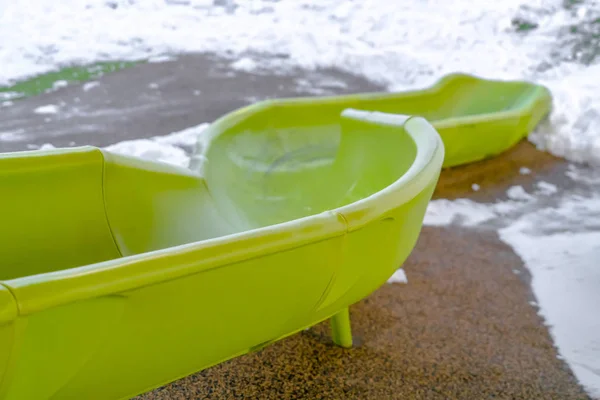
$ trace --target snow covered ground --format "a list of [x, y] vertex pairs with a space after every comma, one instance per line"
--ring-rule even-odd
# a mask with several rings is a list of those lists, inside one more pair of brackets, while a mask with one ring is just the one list
[[[600, 165], [600, 48], [598, 43], [600, 7], [597, 1], [529, 0], [473, 0], [469, 1], [425, 0], [390, 1], [386, 0], [340, 1], [209, 0], [0, 0], [0, 85], [74, 63], [153, 58], [154, 62], [182, 52], [212, 51], [230, 59], [234, 68], [259, 74], [298, 66], [306, 68], [335, 67], [368, 77], [394, 90], [419, 87], [435, 82], [443, 73], [461, 71], [491, 78], [524, 78], [548, 85], [555, 98], [551, 120], [528, 138], [540, 148], [574, 161]], [[541, 311], [562, 354], [591, 395], [600, 396], [600, 269], [600, 172], [573, 167], [568, 176], [580, 184], [575, 192], [541, 182], [531, 194], [516, 186], [507, 193], [508, 199], [492, 204], [480, 204], [467, 200], [437, 200], [431, 203], [425, 223], [432, 225], [456, 223], [478, 229], [497, 229], [502, 240], [512, 246], [531, 270], [533, 287]], [[205, 124], [170, 136], [124, 142], [109, 146], [112, 150], [187, 166], [189, 145]], [[37, 110], [45, 115], [60, 113], [59, 109], [47, 108]], [[19, 132], [0, 136], [0, 140], [11, 140]]]
[[[592, 63], [597, 46], [597, 19], [600, 13], [597, 0], [579, 1], [547, 0], [478, 0], [474, 1], [418, 0], [395, 2], [384, 0], [345, 1], [339, 0], [306, 0], [284, 1], [262, 0], [61, 0], [0, 0], [0, 84], [54, 69], [62, 65], [103, 60], [154, 58], [181, 52], [211, 51], [232, 57], [237, 68], [253, 71], [272, 68], [333, 66], [370, 77], [395, 89], [423, 86], [432, 83], [443, 73], [459, 70], [494, 78], [526, 78], [545, 84], [552, 90], [556, 99], [556, 108], [551, 124], [530, 138], [541, 147], [576, 161], [600, 162], [600, 140], [596, 134], [600, 128], [600, 80], [592, 78], [600, 75], [600, 64]], [[527, 24], [538, 28], [526, 31]]]
[[425, 221], [425, 225], [444, 225], [453, 224], [481, 229], [493, 229], [497, 231], [501, 239], [512, 247], [525, 263], [532, 276], [533, 291], [539, 303], [540, 313], [545, 320], [561, 355], [568, 363], [576, 376], [592, 396], [600, 398], [600, 316], [597, 309], [600, 302], [600, 171], [572, 167], [566, 175], [576, 183], [575, 188], [563, 189], [543, 181], [536, 182], [536, 190], [529, 194], [520, 186], [513, 186], [506, 193], [508, 199], [489, 204], [484, 204], [465, 199], [450, 201], [444, 199], [431, 201]]

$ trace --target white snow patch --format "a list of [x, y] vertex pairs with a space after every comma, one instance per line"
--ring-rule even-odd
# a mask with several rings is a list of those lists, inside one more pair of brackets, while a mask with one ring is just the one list
[[101, 84], [97, 81], [91, 81], [83, 84], [82, 89], [86, 92], [100, 85]]
[[59, 106], [52, 104], [47, 104], [49, 105], [40, 106], [34, 109], [33, 112], [37, 114], [55, 114], [59, 112]]
[[0, 100], [10, 100], [20, 96], [20, 94], [16, 92], [0, 92]]
[[147, 61], [147, 62], [152, 63], [159, 63], [171, 61], [175, 60], [175, 57], [166, 55], [159, 55], [161, 56], [156, 56], [150, 57]]
[[538, 189], [535, 194], [543, 194], [548, 195], [553, 194], [558, 192], [558, 189], [556, 185], [544, 181], [536, 182], [536, 187], [537, 185]]
[[531, 174], [531, 169], [530, 169], [526, 167], [521, 167], [519, 171], [521, 175], [527, 175]]
[[[563, 193], [555, 202], [547, 203], [540, 202], [544, 195], [560, 193], [555, 185], [542, 181], [535, 183], [539, 190], [534, 197], [516, 185], [511, 191], [515, 200], [500, 201], [490, 204], [483, 204], [464, 199], [452, 201], [442, 199], [430, 202], [424, 224], [431, 225], [459, 224], [465, 226], [474, 226], [494, 220], [495, 225], [486, 224], [487, 228], [498, 229], [500, 238], [512, 247], [523, 260], [532, 276], [532, 287], [540, 309], [539, 313], [545, 320], [560, 352], [591, 396], [600, 396], [600, 314], [597, 309], [600, 302], [600, 215], [600, 189], [597, 185], [586, 195], [575, 193]], [[591, 182], [600, 183], [600, 173], [589, 171], [589, 175], [582, 178], [582, 173], [573, 169], [570, 175]], [[520, 274], [519, 270], [513, 269], [514, 274]]]
[[0, 141], [9, 142], [18, 142], [23, 140], [27, 137], [24, 134], [25, 130], [23, 129], [17, 129], [19, 130], [0, 132]]
[[68, 82], [65, 80], [57, 80], [59, 81], [55, 81], [52, 85], [52, 89], [55, 90], [68, 86]]
[[255, 61], [250, 58], [247, 57], [243, 57], [230, 64], [230, 66], [234, 69], [250, 72], [254, 71], [257, 67], [257, 63]]
[[[562, 7], [562, 0], [546, 0], [535, 2], [518, 0], [467, 2], [451, 2], [446, 0], [410, 1], [369, 0], [348, 3], [342, 0], [304, 1], [253, 1], [233, 0], [217, 3], [210, 0], [151, 0], [145, 1], [55, 0], [18, 1], [0, 0], [0, 37], [4, 38], [0, 58], [0, 85], [10, 85], [19, 80], [68, 65], [110, 60], [139, 60], [164, 61], [167, 54], [187, 52], [213, 52], [231, 59], [239, 59], [235, 67], [251, 70], [259, 63], [262, 68], [270, 65], [280, 68], [287, 66], [311, 68], [336, 67], [383, 83], [393, 90], [416, 88], [431, 84], [445, 73], [461, 71], [491, 78], [532, 80], [547, 85], [555, 96], [555, 106], [549, 123], [529, 138], [541, 148], [577, 161], [600, 162], [600, 79], [600, 64], [584, 65], [569, 60], [561, 49], [568, 27], [580, 23], [582, 17]], [[511, 21], [524, 10], [531, 14], [538, 27], [524, 35], [516, 33]], [[261, 58], [250, 59], [247, 54], [258, 54]], [[587, 8], [588, 15], [596, 13], [592, 6]]]
[[437, 199], [430, 202], [428, 206], [424, 221], [425, 225], [439, 226], [457, 223], [466, 226], [473, 226], [497, 217], [497, 213], [490, 206], [474, 202], [468, 199], [459, 199], [455, 200]]
[[119, 154], [134, 156], [155, 161], [167, 163], [183, 167], [187, 167], [189, 162], [189, 157], [183, 149], [175, 146], [157, 143], [157, 142], [150, 139], [139, 139], [137, 140], [125, 141], [106, 147], [106, 150]]
[[207, 122], [202, 124], [163, 136], [158, 136], [152, 139], [158, 143], [191, 147], [196, 145], [197, 141], [201, 138], [204, 131], [209, 125]]
[[[566, 231], [543, 235], [543, 230], [554, 229], [551, 220], [545, 217], [526, 215], [511, 225], [499, 231], [501, 239], [509, 244], [523, 260], [532, 275], [532, 285], [543, 316], [550, 327], [550, 331], [559, 350], [560, 354], [564, 356], [576, 376], [592, 396], [600, 396], [600, 316], [597, 309], [600, 304], [600, 270], [598, 262], [600, 258], [600, 231], [571, 232]], [[579, 220], [580, 216], [567, 212], [561, 217], [571, 219], [573, 223]], [[596, 223], [600, 224], [600, 219], [596, 213]], [[545, 210], [538, 212], [543, 214]]]
[[390, 283], [404, 283], [404, 284], [408, 283], [408, 281], [407, 277], [403, 268], [399, 268], [401, 269], [396, 270], [393, 275], [389, 278], [387, 282]]
[[570, 164], [567, 171], [565, 173], [568, 177], [574, 181], [590, 185], [600, 185], [600, 175], [597, 170], [593, 169], [585, 169], [576, 165]]
[[[600, 64], [596, 64], [586, 67], [572, 63], [565, 63], [549, 71], [545, 82], [551, 90], [554, 98], [554, 111], [550, 116], [549, 123], [542, 124], [529, 138], [540, 150], [546, 150], [558, 156], [564, 157], [575, 162], [589, 162], [596, 165], [600, 165], [600, 114], [600, 82], [591, 80], [591, 76], [600, 76]], [[568, 107], [561, 112], [555, 107]]]
[[[209, 125], [207, 122], [199, 125], [166, 135], [162, 136], [158, 136], [148, 139], [131, 140], [122, 142], [106, 147], [106, 150], [121, 154], [134, 156], [150, 160], [162, 162], [184, 167], [189, 167], [191, 148], [197, 144], [197, 142], [202, 140], [202, 133]], [[190, 151], [186, 151], [183, 147], [190, 149]]]
[[514, 200], [520, 200], [525, 201], [532, 200], [534, 197], [526, 192], [524, 188], [523, 187], [519, 185], [514, 185], [516, 186], [511, 186], [506, 192], [508, 197]]

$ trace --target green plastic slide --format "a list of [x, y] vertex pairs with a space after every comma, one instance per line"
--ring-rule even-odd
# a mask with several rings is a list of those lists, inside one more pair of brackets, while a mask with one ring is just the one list
[[[311, 97], [264, 101], [236, 111], [218, 120], [209, 128], [211, 132], [248, 130], [261, 131], [263, 138], [267, 133], [279, 136], [281, 141], [289, 141], [291, 137], [305, 135], [335, 144], [339, 139], [338, 116], [345, 109], [350, 108], [396, 114], [421, 116], [427, 119], [442, 137], [446, 150], [443, 167], [451, 167], [485, 159], [507, 150], [528, 135], [551, 110], [551, 93], [545, 86], [523, 81], [507, 81], [482, 79], [471, 75], [457, 73], [447, 75], [427, 89], [395, 93], [379, 92], [326, 97]], [[197, 168], [198, 160], [203, 158], [201, 146], [192, 168]], [[254, 149], [258, 144], [252, 143]]]
[[380, 287], [406, 259], [417, 241], [427, 206], [443, 166], [476, 160], [503, 150], [523, 136], [549, 111], [549, 94], [545, 89], [526, 83], [498, 83], [457, 74], [424, 91], [405, 94], [375, 94], [262, 102], [230, 113], [213, 124], [202, 141], [190, 169], [119, 155], [92, 146], [0, 154], [0, 242], [0, 399], [125, 399], [266, 345], [330, 318], [334, 343], [347, 348], [352, 345], [348, 307]]

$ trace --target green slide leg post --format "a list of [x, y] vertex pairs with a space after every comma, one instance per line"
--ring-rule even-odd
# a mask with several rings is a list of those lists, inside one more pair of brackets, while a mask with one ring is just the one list
[[351, 331], [349, 309], [345, 308], [339, 312], [331, 317], [331, 322], [332, 338], [335, 344], [342, 347], [347, 348], [351, 348], [353, 343]]

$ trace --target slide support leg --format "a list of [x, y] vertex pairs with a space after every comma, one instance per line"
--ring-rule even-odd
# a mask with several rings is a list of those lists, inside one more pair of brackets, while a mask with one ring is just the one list
[[345, 308], [339, 312], [331, 317], [330, 324], [331, 322], [332, 339], [336, 345], [346, 348], [352, 347], [352, 336], [351, 331], [349, 309]]

